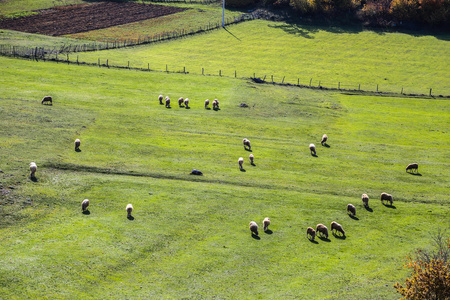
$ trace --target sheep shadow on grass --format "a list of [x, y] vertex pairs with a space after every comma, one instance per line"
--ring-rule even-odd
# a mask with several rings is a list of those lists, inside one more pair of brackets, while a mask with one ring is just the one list
[[331, 146], [326, 143], [325, 143], [321, 146], [327, 147], [325, 148], [330, 148]]
[[257, 235], [253, 234], [252, 234], [252, 238], [258, 240], [262, 239]]
[[349, 214], [350, 218], [354, 219], [352, 220], [357, 220], [358, 222], [359, 218], [353, 215]]
[[219, 111], [221, 109], [219, 108], [213, 108], [214, 111]]
[[263, 232], [270, 235], [273, 234], [273, 231], [269, 229], [268, 229], [265, 231]]
[[241, 172], [245, 172], [247, 171], [243, 168], [241, 168], [240, 170]]
[[345, 240], [346, 238], [346, 236], [344, 235], [339, 235], [335, 232], [333, 232], [333, 236], [338, 239]]
[[309, 238], [308, 239], [309, 241], [314, 244], [320, 244], [318, 242]]
[[364, 206], [365, 209], [369, 212], [373, 212], [373, 209], [367, 206]]
[[211, 108], [209, 107], [204, 108], [207, 110], [211, 110]]
[[79, 149], [74, 150], [77, 152], [81, 152], [82, 150], [78, 148]]
[[81, 212], [85, 215], [90, 215], [90, 211], [88, 210], [86, 210]]
[[410, 174], [416, 176], [422, 176], [422, 174], [417, 172], [418, 173], [408, 172]]
[[328, 238], [323, 236], [318, 236], [316, 237], [323, 241], [327, 242], [331, 242], [332, 241]]
[[131, 221], [135, 219], [133, 216], [129, 215], [128, 217], [127, 215], [127, 219]]
[[252, 163], [251, 164], [252, 166], [256, 166], [256, 164]]
[[315, 157], [319, 157], [317, 156], [319, 155], [311, 153], [311, 156]]
[[389, 208], [396, 209], [396, 206], [388, 204], [382, 204], [386, 207]]
[[38, 179], [36, 177], [32, 176], [31, 178], [30, 176], [30, 180], [34, 182], [38, 182]]

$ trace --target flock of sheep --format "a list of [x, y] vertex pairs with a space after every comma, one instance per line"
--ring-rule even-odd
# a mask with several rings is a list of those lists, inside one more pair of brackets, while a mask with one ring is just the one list
[[[328, 238], [328, 228], [323, 224], [318, 224], [315, 229], [311, 227], [307, 227], [307, 238], [314, 242], [316, 236]], [[329, 225], [334, 236], [339, 231], [345, 238], [345, 232], [341, 224], [334, 221]], [[387, 193], [383, 192], [380, 197], [382, 204], [389, 202], [392, 207], [393, 204], [393, 196]], [[258, 224], [254, 221], [249, 222], [249, 228], [252, 235], [258, 236]], [[37, 166], [35, 162], [31, 162], [29, 166], [31, 179], [36, 179]], [[406, 172], [418, 172], [418, 163], [411, 163], [406, 168]], [[356, 207], [352, 204], [347, 204], [347, 213], [354, 217], [356, 214]], [[178, 103], [180, 107], [184, 104], [185, 108], [189, 108], [189, 99], [187, 98], [180, 97]], [[251, 152], [251, 143], [249, 139], [245, 138], [243, 140], [244, 149]], [[367, 208], [369, 207], [369, 198], [367, 194], [362, 194], [361, 198], [364, 206]], [[89, 205], [89, 199], [84, 199], [81, 204], [82, 212], [86, 212]], [[128, 204], [126, 207], [127, 217], [132, 219], [131, 215], [133, 208], [132, 204]], [[263, 221], [263, 228], [266, 232], [271, 222], [267, 216]], [[81, 143], [80, 139], [76, 139], [74, 143], [75, 145], [75, 151], [80, 152], [80, 147]], [[311, 155], [316, 156], [316, 149], [314, 144], [310, 144], [309, 148]], [[52, 103], [52, 96], [45, 96], [41, 102], [43, 104], [47, 102]], [[321, 140], [321, 144], [327, 146], [328, 135], [324, 134]], [[238, 162], [239, 168], [242, 172], [244, 160], [243, 157], [239, 157]], [[213, 102], [213, 109], [219, 109], [219, 102], [216, 98]], [[167, 95], [165, 98], [165, 107], [170, 108], [170, 99]], [[252, 152], [249, 156], [250, 163], [254, 166], [254, 156]], [[209, 99], [205, 99], [205, 108], [209, 110]], [[164, 105], [163, 100], [163, 94], [158, 97], [160, 104]]]
[[[166, 108], [171, 108], [170, 104], [171, 100], [170, 100], [169, 96], [164, 97], [163, 95], [159, 95], [158, 99], [160, 105], [165, 105]], [[185, 98], [181, 97], [178, 99], [178, 103], [179, 107], [183, 107], [183, 106], [187, 109], [189, 109], [189, 98]], [[218, 110], [219, 108], [219, 103], [218, 99], [214, 99], [212, 103], [213, 109], [214, 110]], [[210, 109], [209, 107], [210, 101], [209, 99], [205, 99], [204, 105], [205, 109]], [[164, 104], [163, 102], [164, 99]]]

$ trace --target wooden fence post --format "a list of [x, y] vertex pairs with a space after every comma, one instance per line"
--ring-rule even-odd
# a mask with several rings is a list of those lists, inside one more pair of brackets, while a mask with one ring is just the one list
[[98, 65], [100, 68], [100, 58], [98, 58]]
[[237, 73], [235, 69], [235, 79], [237, 77]]
[[273, 75], [271, 75], [271, 81], [273, 84]]
[[109, 59], [107, 59], [106, 65], [109, 69]]
[[401, 93], [402, 95], [403, 93], [403, 88], [402, 86]]
[[202, 68], [202, 75], [204, 75], [204, 68]]
[[285, 75], [282, 80], [282, 83], [284, 83]]
[[311, 77], [309, 86], [311, 87], [312, 82], [312, 78]]
[[166, 63], [166, 72], [168, 72], [168, 67]]
[[377, 85], [377, 93], [378, 91], [378, 83]]
[[67, 63], [69, 64], [70, 63], [69, 58], [69, 54], [67, 52]]
[[432, 88], [430, 88], [430, 92], [429, 95], [432, 96]]
[[358, 90], [360, 91], [360, 83], [359, 86]]
[[340, 91], [340, 81], [338, 84], [338, 88]]

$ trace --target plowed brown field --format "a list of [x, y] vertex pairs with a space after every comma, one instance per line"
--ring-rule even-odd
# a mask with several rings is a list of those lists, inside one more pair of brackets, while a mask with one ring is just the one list
[[171, 7], [159, 5], [125, 2], [98, 2], [100, 3], [75, 5], [54, 8], [45, 10], [38, 14], [19, 18], [0, 21], [0, 28], [32, 33], [37, 33], [47, 35], [58, 36], [83, 32], [110, 27], [172, 14], [186, 10], [185, 8]]

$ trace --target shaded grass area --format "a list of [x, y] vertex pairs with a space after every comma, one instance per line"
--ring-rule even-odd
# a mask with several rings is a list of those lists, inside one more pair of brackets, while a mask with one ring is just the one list
[[[447, 141], [449, 101], [345, 95], [332, 92], [254, 84], [250, 81], [228, 78], [108, 69], [0, 58], [0, 87], [3, 92], [0, 102], [0, 153], [1, 185], [14, 187], [6, 197], [15, 203], [1, 204], [0, 293], [6, 297], [101, 298], [144, 297], [191, 298], [252, 298], [259, 297], [324, 299], [393, 299], [398, 297], [392, 285], [406, 276], [402, 264], [406, 254], [429, 243], [429, 235], [437, 228], [449, 228]], [[331, 237], [312, 243], [306, 239], [306, 228], [321, 223], [328, 225], [333, 220], [343, 225], [347, 233], [346, 239]], [[260, 224], [266, 216], [271, 218], [271, 234], [261, 231], [259, 240], [251, 237], [248, 224], [252, 219]], [[242, 144], [243, 137], [251, 139], [256, 166], [251, 166]], [[377, 198], [383, 190], [394, 195], [394, 207], [383, 206]], [[202, 103], [207, 98], [219, 98], [221, 110], [205, 110]], [[38, 163], [37, 183], [27, 179], [29, 160]], [[419, 162], [420, 177], [405, 173], [406, 164]], [[165, 109], [157, 100], [159, 93], [172, 98], [172, 109]], [[350, 218], [344, 209], [349, 202], [357, 207], [357, 219]], [[91, 200], [90, 214], [82, 214], [80, 204], [85, 197]], [[176, 105], [179, 96], [189, 97], [191, 110]], [[43, 95], [53, 95], [53, 106], [43, 106], [39, 102]], [[371, 210], [364, 210], [360, 196], [369, 193]], [[134, 205], [133, 220], [126, 219], [125, 205]], [[311, 142], [317, 145], [317, 157], [310, 156], [308, 146]], [[81, 138], [81, 152], [74, 152], [73, 140]], [[322, 133], [329, 135], [328, 147], [320, 146]], [[187, 175], [194, 168], [204, 171], [204, 176]], [[245, 172], [239, 172], [237, 160], [242, 155]], [[249, 108], [238, 107], [244, 101]]]

